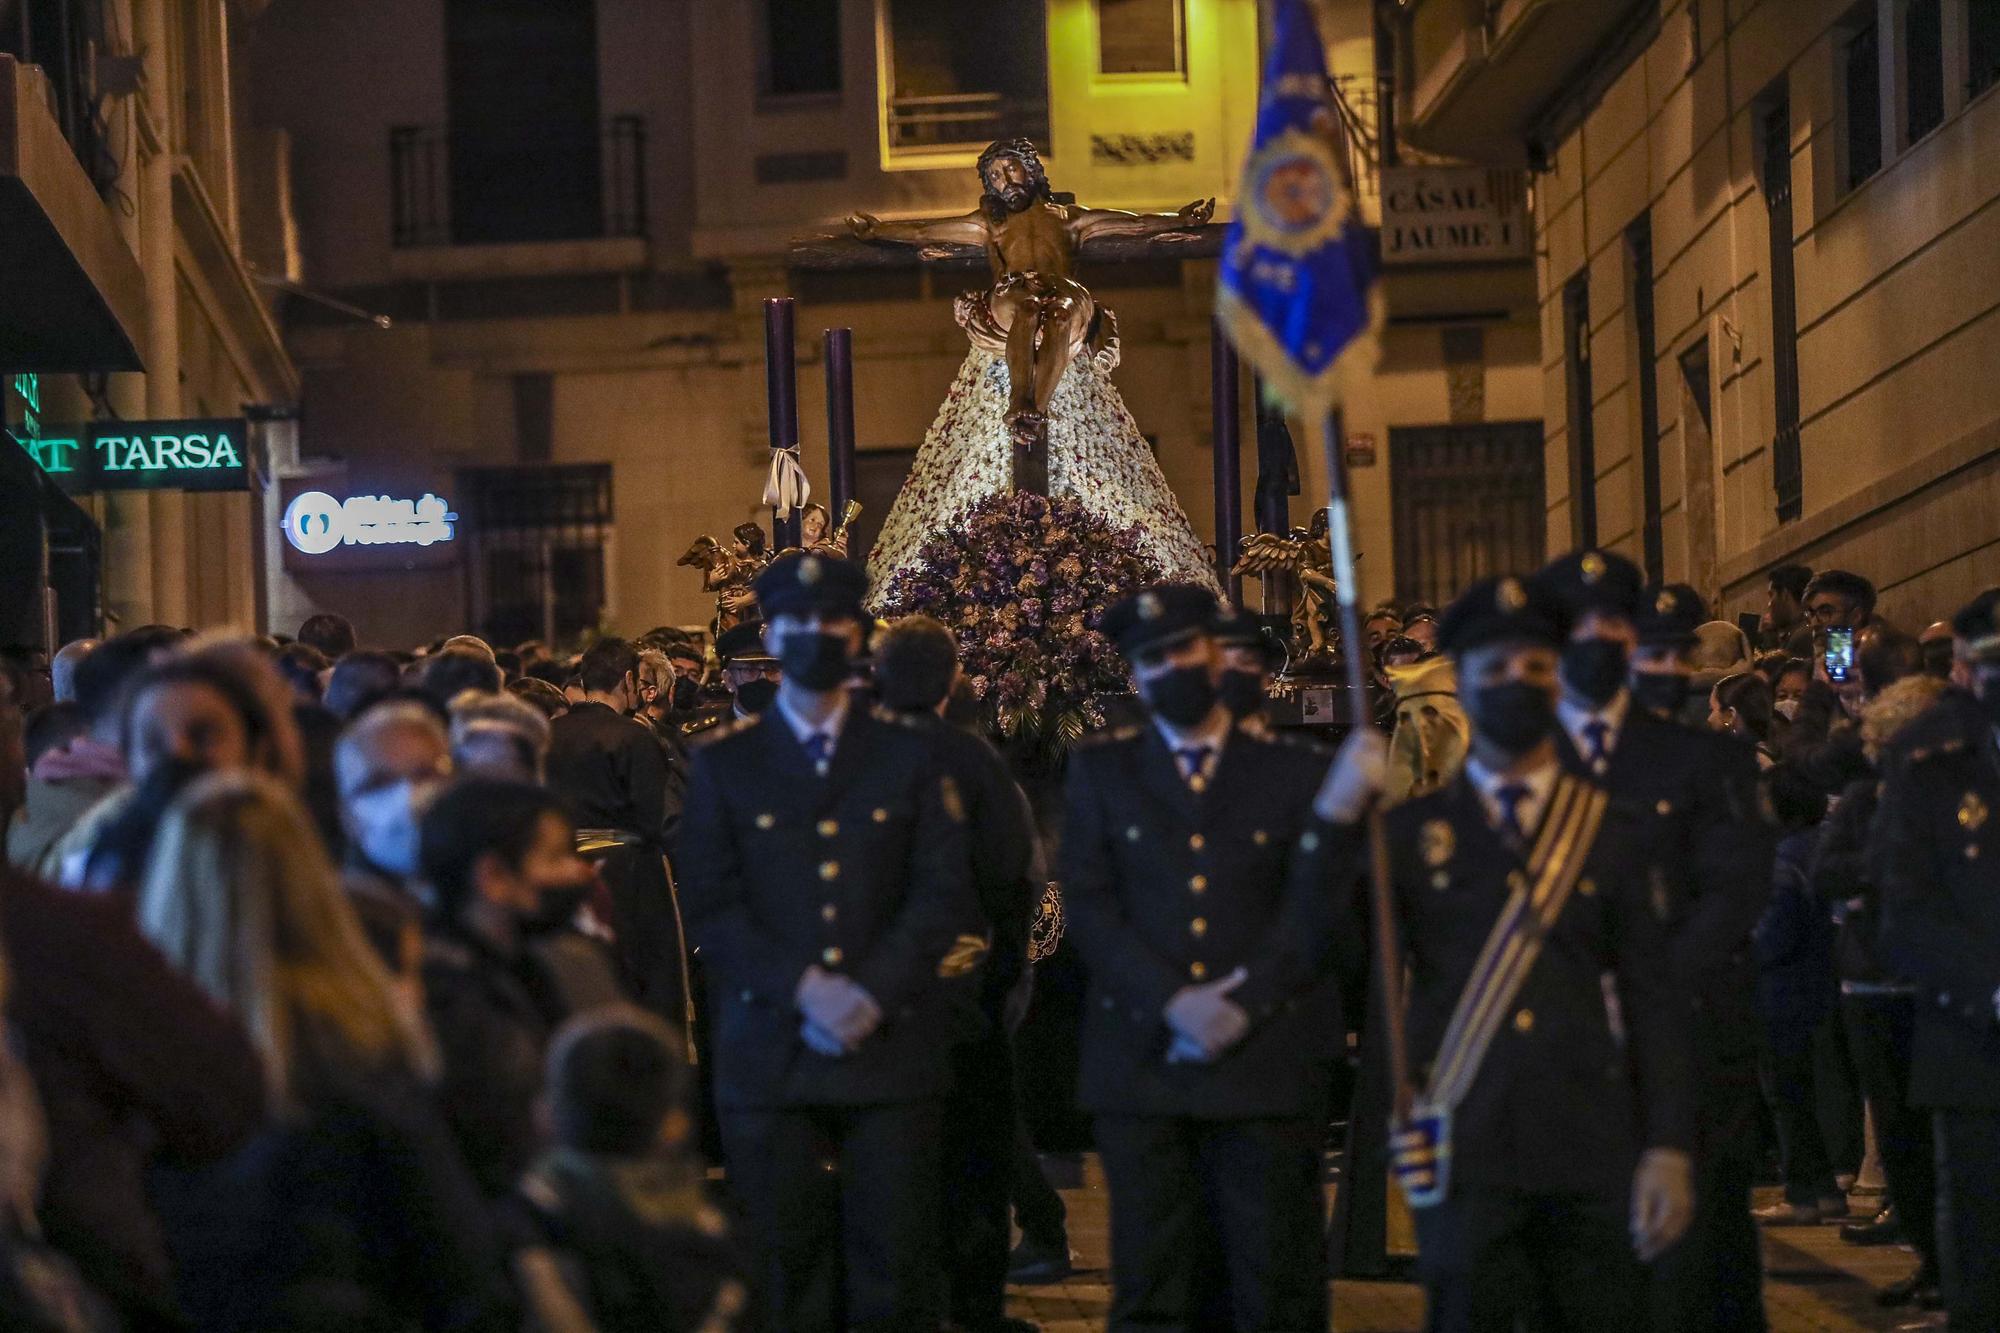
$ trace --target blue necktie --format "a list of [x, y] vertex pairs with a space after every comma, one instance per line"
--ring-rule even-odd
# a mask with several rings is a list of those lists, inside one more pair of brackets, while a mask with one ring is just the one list
[[1213, 752], [1213, 747], [1203, 746], [1194, 746], [1175, 750], [1181, 768], [1183, 779], [1191, 782], [1204, 775], [1209, 758]]
[[819, 772], [824, 775], [828, 767], [834, 739], [825, 733], [813, 733], [803, 741], [803, 748]]
[[1583, 731], [1587, 744], [1586, 759], [1593, 772], [1601, 775], [1608, 766], [1608, 740], [1610, 725], [1601, 719], [1594, 719], [1586, 724]]
[[1499, 807], [1499, 828], [1504, 837], [1517, 848], [1524, 844], [1527, 838], [1520, 817], [1521, 804], [1530, 796], [1530, 790], [1525, 784], [1509, 783], [1498, 788], [1494, 793], [1495, 800]]

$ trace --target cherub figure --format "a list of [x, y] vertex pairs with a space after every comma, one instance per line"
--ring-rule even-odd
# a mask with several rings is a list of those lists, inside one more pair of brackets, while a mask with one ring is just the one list
[[1314, 514], [1311, 529], [1294, 527], [1285, 538], [1265, 532], [1243, 538], [1239, 558], [1231, 571], [1231, 576], [1289, 574], [1296, 580], [1297, 593], [1291, 613], [1296, 662], [1324, 660], [1331, 656], [1333, 609], [1337, 586], [1333, 577], [1327, 511], [1324, 507]]
[[1018, 138], [996, 141], [980, 157], [977, 168], [984, 193], [977, 208], [964, 216], [926, 221], [884, 222], [865, 212], [849, 215], [849, 228], [860, 239], [934, 247], [979, 246], [987, 253], [994, 281], [991, 291], [969, 294], [968, 332], [978, 339], [982, 324], [1003, 342], [1012, 387], [1008, 424], [1017, 444], [1031, 447], [1045, 440], [1046, 409], [1065, 370], [1088, 336], [1097, 308], [1089, 291], [1075, 279], [1076, 256], [1081, 245], [1099, 236], [1156, 236], [1202, 226], [1212, 216], [1214, 200], [1196, 201], [1169, 215], [1078, 207], [1071, 195], [1053, 193], [1033, 142]]

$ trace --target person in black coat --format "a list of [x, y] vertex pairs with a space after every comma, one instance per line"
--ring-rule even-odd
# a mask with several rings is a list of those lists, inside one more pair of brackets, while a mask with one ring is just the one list
[[592, 849], [611, 900], [617, 948], [629, 982], [639, 1001], [690, 1035], [692, 1022], [688, 961], [676, 893], [666, 861], [680, 821], [682, 801], [666, 755], [648, 725], [629, 715], [639, 701], [639, 653], [627, 640], [606, 637], [587, 649], [578, 667], [585, 698], [551, 723], [547, 784], [571, 805], [583, 844]]
[[1081, 1039], [1081, 1106], [1091, 1114], [1111, 1197], [1113, 1228], [1111, 1330], [1182, 1327], [1221, 1300], [1238, 1328], [1323, 1328], [1327, 1318], [1320, 1156], [1325, 1121], [1324, 1067], [1345, 1036], [1335, 989], [1321, 985], [1343, 947], [1350, 967], [1360, 964], [1359, 930], [1346, 897], [1332, 891], [1324, 849], [1309, 828], [1310, 804], [1325, 762], [1305, 748], [1240, 731], [1220, 698], [1214, 596], [1192, 585], [1161, 585], [1111, 609], [1103, 624], [1133, 666], [1149, 720], [1079, 747], [1071, 756], [1061, 874], [1070, 931], [1090, 976]]
[[1556, 560], [1534, 578], [1538, 589], [1557, 611], [1564, 634], [1556, 743], [1566, 768], [1599, 781], [1620, 802], [1645, 812], [1644, 836], [1665, 876], [1671, 908], [1670, 950], [1682, 987], [1695, 998], [1694, 1043], [1698, 1089], [1697, 1214], [1684, 1241], [1655, 1267], [1654, 1318], [1660, 1333], [1694, 1330], [1764, 1330], [1761, 1254], [1749, 1203], [1758, 1147], [1757, 1029], [1751, 935], [1770, 895], [1776, 833], [1751, 747], [1739, 740], [1672, 721], [1686, 702], [1690, 672], [1684, 658], [1707, 611], [1693, 591], [1679, 586], [1644, 590], [1637, 566], [1613, 552], [1587, 549]]
[[942, 1111], [957, 1013], [949, 983], [972, 972], [986, 951], [985, 928], [970, 880], [965, 801], [922, 730], [858, 705], [844, 688], [860, 648], [865, 572], [849, 562], [809, 554], [781, 557], [760, 575], [755, 588], [784, 677], [771, 710], [724, 728], [696, 753], [680, 849], [689, 930], [704, 959], [714, 1036], [713, 1075], [728, 1180], [743, 1205], [770, 1329], [793, 1333], [852, 1328], [931, 1329], [939, 1324], [940, 1155]]
[[968, 988], [966, 1036], [953, 1047], [953, 1088], [946, 1102], [947, 1153], [945, 1207], [950, 1320], [972, 1331], [1010, 1328], [1004, 1309], [1009, 1249], [1009, 1188], [1017, 1110], [1012, 1046], [1006, 1018], [1009, 1003], [1029, 980], [1028, 933], [1042, 890], [1030, 870], [1036, 860], [1036, 832], [1027, 801], [997, 752], [982, 737], [947, 723], [941, 714], [961, 673], [955, 641], [946, 626], [924, 615], [899, 620], [876, 640], [874, 682], [880, 703], [929, 737], [964, 801], [972, 882], [991, 942], [988, 957]]
[[[1443, 617], [1441, 643], [1454, 657], [1473, 734], [1465, 768], [1449, 785], [1386, 811], [1392, 889], [1408, 976], [1407, 1047], [1422, 1110], [1396, 1138], [1397, 1170], [1414, 1204], [1431, 1328], [1439, 1333], [1515, 1328], [1517, 1320], [1577, 1333], [1634, 1328], [1647, 1305], [1640, 1267], [1676, 1241], [1692, 1214], [1693, 1094], [1685, 991], [1665, 947], [1671, 896], [1639, 812], [1560, 764], [1557, 737], [1557, 625], [1519, 579], [1476, 583]], [[1371, 728], [1351, 734], [1314, 803], [1313, 836], [1328, 842], [1349, 883], [1365, 868], [1368, 848], [1360, 817], [1385, 783], [1386, 741]], [[1539, 932], [1506, 928], [1530, 915], [1544, 922]], [[1527, 956], [1525, 972], [1489, 964]]]
[[1952, 619], [1956, 656], [1970, 665], [1977, 711], [1954, 708], [1948, 716], [1964, 721], [1941, 736], [1928, 736], [1889, 765], [1873, 832], [1872, 869], [1883, 899], [1879, 941], [1886, 964], [1917, 987], [1911, 1101], [1933, 1111], [1938, 1151], [1938, 1246], [1945, 1303], [1953, 1329], [2000, 1329], [2000, 1194], [1993, 1187], [2000, 1174], [2000, 822], [1993, 817], [2000, 808], [2000, 588], [1981, 595]]

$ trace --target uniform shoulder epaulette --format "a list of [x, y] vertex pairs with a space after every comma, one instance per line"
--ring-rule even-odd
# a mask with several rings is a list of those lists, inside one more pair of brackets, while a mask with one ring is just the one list
[[714, 713], [704, 715], [686, 723], [681, 724], [679, 730], [683, 736], [693, 736], [702, 734], [728, 721], [734, 720], [730, 713]]
[[1947, 737], [1930, 744], [1914, 747], [1908, 751], [1905, 757], [1907, 763], [1912, 764], [1920, 763], [1930, 759], [1961, 753], [1968, 747], [1964, 737]]
[[1142, 733], [1141, 728], [1135, 725], [1124, 725], [1087, 735], [1074, 743], [1073, 749], [1093, 749], [1120, 743], [1128, 743], [1139, 738]]
[[690, 739], [697, 739], [703, 748], [744, 733], [754, 726], [758, 720], [756, 717], [738, 718], [723, 716], [706, 725], [698, 731], [690, 733]]
[[905, 730], [918, 730], [920, 725], [914, 717], [894, 711], [880, 705], [873, 705], [869, 711], [875, 720], [897, 726]]

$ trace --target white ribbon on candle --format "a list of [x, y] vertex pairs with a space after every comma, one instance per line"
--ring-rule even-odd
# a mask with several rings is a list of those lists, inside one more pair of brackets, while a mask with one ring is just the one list
[[772, 461], [761, 503], [773, 507], [776, 518], [787, 520], [794, 511], [802, 508], [811, 498], [810, 484], [801, 464], [797, 448], [772, 450]]

